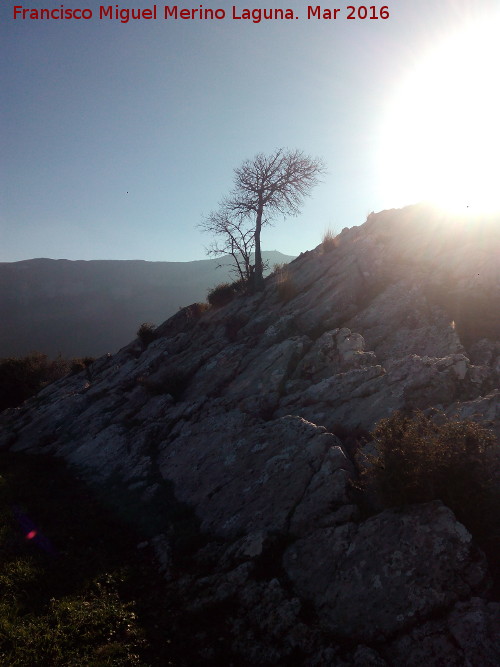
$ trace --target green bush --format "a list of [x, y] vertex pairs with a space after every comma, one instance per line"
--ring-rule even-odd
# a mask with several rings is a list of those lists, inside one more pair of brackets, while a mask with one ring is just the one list
[[396, 411], [391, 417], [381, 420], [372, 433], [376, 453], [368, 457], [367, 465], [362, 472], [362, 485], [376, 490], [387, 507], [439, 499], [451, 509], [459, 519], [480, 542], [498, 539], [500, 525], [498, 510], [500, 479], [498, 467], [495, 463], [495, 448], [498, 444], [493, 433], [478, 423], [466, 420], [459, 421], [448, 420], [442, 415], [434, 419], [420, 412], [408, 417]]

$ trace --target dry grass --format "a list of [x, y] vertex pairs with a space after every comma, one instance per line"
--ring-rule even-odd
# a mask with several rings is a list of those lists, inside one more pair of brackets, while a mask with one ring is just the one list
[[328, 253], [334, 250], [338, 245], [337, 235], [334, 231], [329, 228], [324, 232], [322, 240], [322, 249], [323, 253]]

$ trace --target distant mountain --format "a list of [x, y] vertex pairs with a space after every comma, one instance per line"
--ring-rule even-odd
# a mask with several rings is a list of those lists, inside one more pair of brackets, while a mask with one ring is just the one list
[[[185, 262], [164, 262], [100, 260], [82, 261], [35, 259], [9, 263], [0, 263], [0, 357], [21, 356], [35, 350], [54, 356], [99, 356], [109, 351], [114, 352], [133, 338], [140, 324], [146, 321], [159, 324], [183, 306], [206, 299], [207, 291], [215, 285], [233, 279], [230, 273], [231, 258]], [[272, 268], [274, 264], [288, 262], [294, 258], [275, 251], [263, 252], [263, 260]]]

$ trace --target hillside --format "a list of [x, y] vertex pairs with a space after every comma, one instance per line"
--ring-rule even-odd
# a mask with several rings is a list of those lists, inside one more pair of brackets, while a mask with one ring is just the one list
[[[111, 260], [80, 261], [37, 259], [8, 263], [0, 263], [0, 311], [3, 315], [0, 330], [0, 357], [23, 356], [34, 349], [53, 357], [61, 353], [65, 357], [99, 356], [123, 346], [133, 337], [142, 322], [160, 323], [180, 308], [193, 302], [205, 300], [208, 289], [219, 283], [231, 280], [229, 258], [188, 262], [115, 261]], [[293, 258], [275, 251], [264, 252], [264, 260], [272, 268], [275, 264], [289, 261]]]
[[[266, 279], [264, 292], [236, 298], [225, 307], [201, 313], [188, 306], [163, 323], [148, 347], [135, 339], [119, 351], [96, 360], [87, 372], [60, 380], [17, 409], [6, 410], [0, 417], [0, 446], [12, 451], [61, 457], [119, 513], [138, 529], [154, 552], [178, 614], [178, 624], [192, 627], [190, 664], [381, 666], [496, 665], [500, 663], [498, 577], [493, 557], [500, 533], [497, 501], [500, 484], [500, 219], [455, 220], [422, 205], [372, 214], [361, 226], [343, 230], [331, 247], [319, 247], [298, 257], [283, 271]], [[454, 468], [439, 469], [437, 492], [411, 502], [389, 503], [379, 487], [360, 488], [360, 474], [371, 467], [365, 456], [374, 450], [372, 428], [398, 410], [409, 418], [415, 409], [426, 411], [428, 426]], [[403, 444], [405, 430], [398, 426], [389, 433], [395, 451]], [[468, 518], [475, 505], [486, 520], [478, 529]], [[434, 485], [434, 470], [423, 469], [423, 487]], [[491, 427], [495, 436], [477, 436], [479, 426]], [[482, 503], [482, 489], [487, 488], [489, 505]], [[465, 428], [457, 419], [474, 420]]]

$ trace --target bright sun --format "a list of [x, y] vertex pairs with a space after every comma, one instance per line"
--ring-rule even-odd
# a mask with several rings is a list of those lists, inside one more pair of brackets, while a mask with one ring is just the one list
[[424, 200], [429, 201], [451, 212], [491, 213], [500, 210], [500, 22], [490, 17], [489, 21], [476, 23], [446, 39], [426, 55], [409, 74], [391, 102], [381, 137], [380, 162], [381, 189], [384, 199], [402, 205]]

